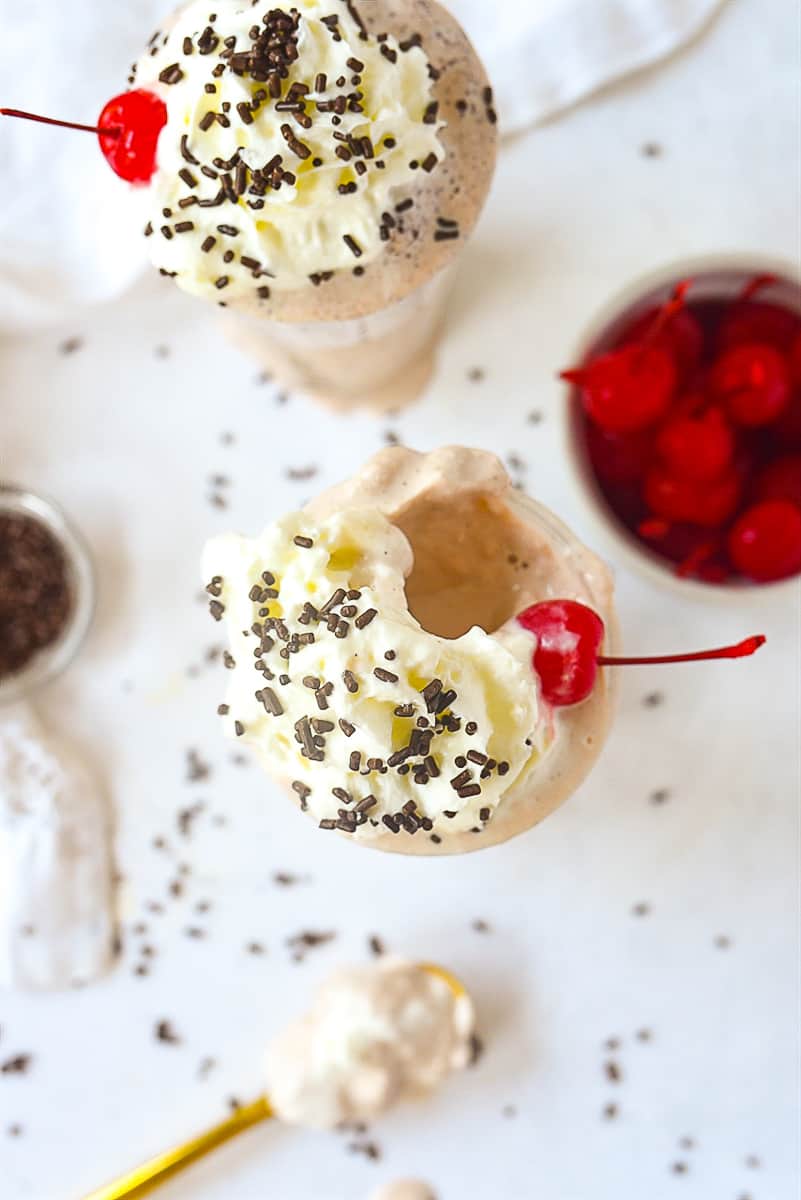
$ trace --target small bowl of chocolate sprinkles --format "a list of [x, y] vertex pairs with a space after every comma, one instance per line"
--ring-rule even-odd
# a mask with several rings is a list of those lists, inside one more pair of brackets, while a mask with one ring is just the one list
[[90, 557], [83, 540], [64, 514], [52, 501], [13, 485], [0, 483], [0, 703], [14, 701], [59, 674], [75, 656], [87, 633], [94, 611], [95, 581]]

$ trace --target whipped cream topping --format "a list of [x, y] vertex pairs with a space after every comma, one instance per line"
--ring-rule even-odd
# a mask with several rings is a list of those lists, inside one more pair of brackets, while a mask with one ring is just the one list
[[221, 712], [227, 733], [253, 747], [267, 771], [291, 787], [300, 805], [320, 826], [365, 841], [401, 831], [437, 841], [487, 827], [507, 794], [548, 751], [554, 736], [553, 714], [541, 701], [532, 662], [534, 638], [513, 620], [491, 636], [476, 625], [458, 639], [441, 638], [424, 630], [409, 611], [403, 586], [414, 561], [406, 536], [375, 508], [343, 509], [324, 519], [297, 512], [271, 525], [256, 539], [230, 535], [214, 539], [205, 550], [203, 565], [212, 615], [227, 624], [231, 651], [224, 657], [231, 677]]
[[137, 64], [136, 85], [157, 92], [166, 102], [168, 119], [159, 139], [156, 172], [146, 191], [149, 245], [153, 262], [186, 290], [213, 301], [268, 301], [271, 291], [325, 284], [334, 272], [359, 270], [378, 257], [399, 222], [396, 206], [421, 173], [431, 173], [446, 155], [437, 133], [442, 127], [431, 83], [438, 76], [414, 37], [401, 43], [390, 34], [370, 36], [351, 0], [298, 0], [283, 8], [257, 9], [241, 0], [195, 0], [177, 13], [173, 26]]
[[399, 960], [384, 960], [373, 966], [341, 970], [318, 991], [311, 1010], [293, 1023], [272, 1042], [267, 1051], [267, 1088], [270, 1101], [278, 1116], [287, 1122], [314, 1128], [331, 1128], [346, 1122], [371, 1120], [403, 1101], [423, 1098], [441, 1085], [450, 1073], [469, 1064], [473, 1055], [474, 1013], [470, 998], [434, 970]]

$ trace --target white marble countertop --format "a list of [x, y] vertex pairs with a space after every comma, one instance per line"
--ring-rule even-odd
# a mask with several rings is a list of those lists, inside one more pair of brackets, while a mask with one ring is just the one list
[[[436, 382], [425, 402], [392, 421], [336, 418], [279, 394], [217, 337], [213, 315], [154, 278], [106, 310], [77, 314], [69, 327], [0, 346], [0, 475], [57, 496], [86, 532], [98, 564], [101, 606], [89, 645], [75, 667], [40, 700], [44, 717], [78, 741], [99, 765], [117, 814], [126, 949], [117, 971], [101, 985], [62, 996], [0, 994], [0, 1062], [30, 1052], [28, 1072], [0, 1074], [0, 1196], [5, 1200], [75, 1200], [116, 1173], [219, 1118], [231, 1099], [258, 1093], [262, 1045], [335, 963], [365, 958], [372, 933], [394, 951], [447, 962], [475, 991], [487, 1053], [426, 1108], [401, 1110], [371, 1131], [381, 1160], [347, 1152], [347, 1139], [267, 1127], [248, 1135], [161, 1192], [165, 1200], [361, 1200], [381, 1181], [409, 1173], [429, 1179], [444, 1200], [794, 1200], [798, 1183], [798, 609], [756, 597], [739, 609], [683, 603], [620, 571], [620, 604], [627, 645], [647, 649], [703, 646], [763, 629], [770, 643], [754, 663], [627, 673], [616, 731], [600, 766], [577, 796], [537, 831], [499, 849], [457, 860], [416, 861], [372, 854], [314, 831], [254, 768], [236, 764], [217, 727], [218, 669], [203, 659], [216, 634], [198, 600], [198, 554], [205, 536], [235, 526], [249, 531], [349, 472], [392, 433], [420, 449], [455, 440], [521, 456], [527, 489], [585, 528], [556, 452], [560, 389], [553, 379], [583, 324], [610, 292], [636, 274], [683, 255], [736, 248], [799, 256], [798, 16], [796, 0], [732, 0], [708, 36], [669, 65], [625, 84], [505, 148], [491, 205], [466, 263]], [[334, 931], [337, 938], [294, 963], [286, 939], [301, 930]], [[195, 746], [212, 769], [207, 779], [187, 783], [186, 751]], [[177, 831], [176, 814], [201, 801], [190, 838]], [[181, 1042], [158, 1043], [153, 1027], [170, 1019]], [[274, 881], [276, 871], [301, 877], [291, 886]], [[70, 355], [58, 351], [69, 337], [83, 339]], [[646, 141], [662, 146], [657, 158], [640, 153]]]

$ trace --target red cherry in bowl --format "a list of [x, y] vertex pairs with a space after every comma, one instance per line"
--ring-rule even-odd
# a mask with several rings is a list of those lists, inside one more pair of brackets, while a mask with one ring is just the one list
[[710, 390], [717, 399], [724, 404], [732, 421], [739, 426], [753, 428], [767, 425], [779, 418], [789, 402], [791, 389], [788, 369], [785, 359], [773, 346], [757, 343], [744, 343], [733, 347], [722, 354], [712, 369], [710, 376]]
[[714, 528], [721, 525], [734, 513], [740, 498], [742, 487], [740, 476], [736, 471], [729, 471], [718, 479], [702, 482], [676, 474], [664, 466], [658, 465], [651, 469], [646, 477], [644, 495], [649, 511], [671, 522], [684, 522], [707, 528]]
[[595, 611], [580, 602], [560, 599], [533, 604], [515, 618], [521, 626], [536, 636], [537, 644], [533, 657], [533, 666], [539, 678], [541, 693], [546, 702], [555, 707], [564, 707], [580, 703], [592, 693], [599, 667], [662, 664], [746, 657], [755, 653], [766, 640], [761, 634], [734, 645], [696, 653], [653, 657], [611, 657], [598, 654], [605, 632], [604, 622]]
[[586, 366], [561, 372], [561, 378], [575, 384], [581, 389], [582, 403], [590, 419], [608, 433], [625, 434], [642, 430], [658, 421], [666, 412], [674, 392], [677, 380], [675, 364], [666, 350], [656, 345], [631, 345], [599, 356]]
[[731, 464], [734, 456], [735, 444], [734, 436], [721, 411], [715, 407], [699, 416], [677, 416], [666, 423], [657, 437], [657, 450], [664, 463], [673, 474], [697, 481], [707, 481], [719, 477]]
[[149, 182], [156, 170], [156, 154], [159, 135], [167, 120], [167, 107], [157, 95], [143, 89], [135, 89], [113, 98], [104, 108], [96, 126], [60, 120], [16, 109], [0, 108], [0, 115], [21, 118], [44, 124], [96, 133], [103, 153], [115, 173], [128, 182], [142, 184]]
[[728, 552], [733, 563], [741, 573], [759, 582], [770, 582], [791, 576], [801, 570], [801, 510], [788, 500], [766, 500], [745, 511], [733, 525], [728, 538]]

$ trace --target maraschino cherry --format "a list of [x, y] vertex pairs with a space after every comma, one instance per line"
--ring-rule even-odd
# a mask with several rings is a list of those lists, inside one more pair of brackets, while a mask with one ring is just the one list
[[793, 575], [801, 569], [801, 510], [789, 500], [766, 500], [750, 508], [739, 517], [729, 533], [728, 548], [731, 560], [741, 573], [759, 582], [771, 582]]
[[591, 420], [608, 432], [623, 434], [641, 430], [657, 422], [667, 410], [677, 382], [676, 370], [670, 354], [660, 346], [631, 345], [599, 356], [585, 367], [562, 371], [560, 377], [581, 387], [584, 407]]
[[728, 471], [717, 479], [701, 481], [677, 474], [662, 465], [656, 465], [649, 470], [645, 481], [644, 498], [649, 511], [670, 522], [685, 522], [707, 528], [713, 528], [722, 524], [734, 513], [740, 498], [742, 486], [739, 474], [734, 471]]
[[156, 154], [159, 135], [167, 120], [167, 108], [163, 101], [153, 93], [140, 88], [113, 97], [104, 108], [96, 126], [58, 120], [15, 109], [0, 108], [0, 115], [22, 118], [46, 124], [96, 133], [103, 153], [115, 173], [126, 181], [136, 184], [144, 184], [150, 181], [156, 169]]
[[539, 677], [543, 698], [555, 708], [576, 705], [586, 699], [592, 692], [599, 667], [660, 664], [741, 658], [754, 654], [767, 640], [763, 635], [752, 636], [735, 645], [695, 653], [652, 657], [611, 657], [598, 654], [606, 630], [603, 621], [595, 611], [580, 602], [569, 600], [554, 600], [531, 605], [517, 616], [518, 623], [537, 637], [537, 645], [533, 658], [533, 665]]
[[657, 452], [673, 474], [696, 481], [706, 481], [717, 478], [731, 465], [735, 450], [735, 438], [720, 409], [711, 408], [698, 416], [677, 416], [666, 423], [658, 435], [656, 443]]
[[581, 388], [583, 405], [590, 419], [608, 433], [627, 434], [645, 429], [657, 422], [667, 411], [678, 383], [678, 373], [670, 341], [661, 337], [671, 319], [683, 308], [685, 294], [690, 285], [687, 280], [677, 286], [670, 300], [650, 318], [638, 341], [629, 343], [599, 356], [585, 366], [562, 371], [559, 376]]
[[784, 358], [772, 345], [756, 343], [742, 343], [734, 346], [722, 354], [713, 368], [710, 377], [710, 389], [713, 395], [724, 404], [732, 421], [742, 427], [755, 428], [770, 424], [780, 416], [788, 404], [791, 390], [788, 367]]

